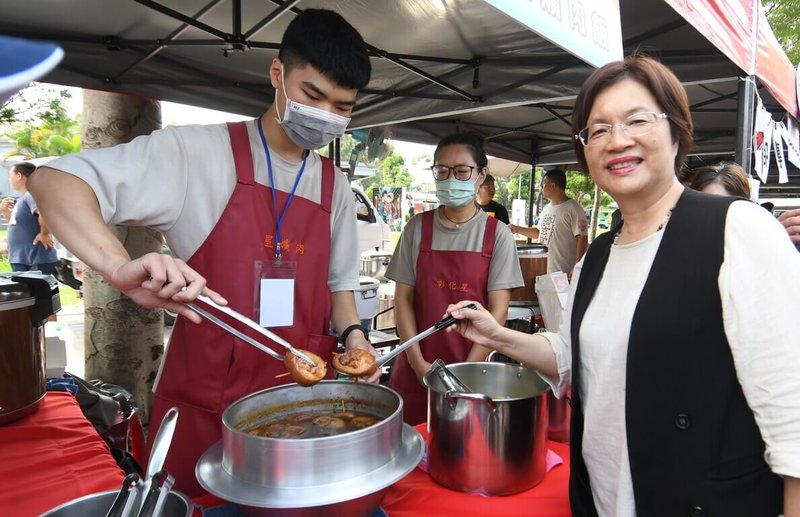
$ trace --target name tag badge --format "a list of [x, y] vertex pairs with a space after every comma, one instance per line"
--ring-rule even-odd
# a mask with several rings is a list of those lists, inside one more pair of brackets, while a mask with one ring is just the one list
[[293, 325], [294, 305], [294, 295], [296, 263], [290, 262], [256, 261], [256, 305], [255, 310], [259, 324], [264, 327], [284, 327]]

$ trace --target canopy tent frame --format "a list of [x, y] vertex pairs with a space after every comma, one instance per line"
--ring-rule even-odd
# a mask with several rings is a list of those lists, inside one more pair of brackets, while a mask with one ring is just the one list
[[[263, 71], [276, 53], [289, 16], [308, 8], [324, 7], [338, 11], [363, 34], [373, 57], [373, 81], [360, 93], [350, 130], [389, 126], [394, 139], [433, 144], [448, 132], [471, 129], [485, 136], [489, 154], [521, 162], [548, 165], [574, 163], [569, 117], [577, 90], [593, 68], [535, 34], [480, 0], [291, 0], [271, 0], [272, 10], [261, 0], [211, 0], [199, 7], [194, 0], [130, 0], [111, 3], [101, 0], [86, 0], [56, 12], [47, 0], [25, 0], [3, 16], [0, 33], [59, 42], [66, 49], [66, 60], [46, 79], [59, 84], [118, 91], [255, 116], [259, 116], [275, 96]], [[733, 158], [737, 144], [736, 125], [738, 80], [743, 71], [677, 11], [684, 0], [620, 0], [625, 54], [644, 50], [674, 69], [689, 91], [697, 132], [691, 160], [700, 162], [721, 156]], [[758, 88], [768, 110], [778, 114], [784, 109], [762, 85]], [[791, 179], [800, 194], [800, 178], [791, 173]], [[531, 151], [534, 136], [536, 157]]]

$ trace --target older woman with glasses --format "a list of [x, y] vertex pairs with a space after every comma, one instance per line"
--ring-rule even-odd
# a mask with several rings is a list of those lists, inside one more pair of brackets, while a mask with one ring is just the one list
[[572, 382], [571, 469], [570, 494], [573, 515], [656, 516], [755, 516], [800, 515], [800, 334], [795, 323], [800, 310], [800, 260], [778, 222], [756, 204], [734, 198], [709, 195], [684, 188], [675, 176], [692, 144], [692, 124], [685, 90], [668, 68], [649, 58], [635, 57], [606, 65], [592, 74], [578, 94], [572, 119], [578, 163], [617, 201], [624, 219], [620, 227], [595, 239], [577, 268], [560, 332], [526, 336], [498, 326], [483, 310], [464, 310], [465, 301], [447, 309], [460, 321], [456, 329], [473, 342], [490, 346], [545, 373], [559, 394]]
[[[491, 316], [501, 323], [505, 322], [511, 289], [524, 285], [513, 237], [506, 225], [488, 216], [476, 204], [476, 192], [486, 177], [487, 159], [481, 138], [471, 134], [453, 134], [443, 139], [436, 148], [432, 170], [441, 207], [414, 216], [405, 227], [385, 276], [395, 281], [395, 316], [399, 337], [404, 341], [428, 328], [441, 319], [448, 305], [464, 298], [478, 299], [488, 308]], [[421, 381], [435, 359], [440, 358], [446, 363], [484, 360], [489, 350], [456, 334], [437, 333], [408, 349], [406, 353], [396, 358], [391, 370], [389, 385], [402, 395], [404, 403], [404, 420], [413, 425], [426, 421], [427, 393]]]

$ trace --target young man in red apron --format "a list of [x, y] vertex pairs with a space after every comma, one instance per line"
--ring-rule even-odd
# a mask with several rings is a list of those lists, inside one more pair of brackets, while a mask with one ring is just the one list
[[[179, 318], [157, 381], [150, 439], [168, 407], [177, 406], [181, 412], [165, 467], [176, 479], [175, 487], [192, 497], [202, 492], [194, 477], [194, 467], [201, 454], [221, 437], [221, 413], [232, 402], [252, 392], [289, 381], [274, 376], [285, 371], [282, 364], [205, 322], [194, 326], [200, 320], [183, 305], [202, 292], [244, 314], [263, 317], [261, 322], [298, 347], [310, 350], [327, 359], [336, 346], [336, 339], [328, 335], [331, 321], [347, 345], [373, 351], [364, 332], [352, 331], [361, 327], [352, 290], [358, 286], [358, 259], [344, 265], [334, 263], [332, 233], [347, 240], [337, 227], [356, 228], [350, 188], [346, 186], [347, 203], [343, 202], [342, 180], [329, 161], [308, 152], [324, 146], [345, 131], [359, 89], [368, 83], [370, 67], [366, 46], [357, 32], [333, 11], [305, 10], [288, 26], [280, 52], [269, 68], [269, 79], [276, 90], [275, 101], [260, 119], [246, 124], [231, 124], [225, 132], [211, 125], [209, 129], [171, 128], [114, 148], [76, 158], [90, 164], [91, 173], [122, 161], [107, 158], [134, 156], [151, 165], [165, 160], [163, 149], [179, 141], [163, 175], [174, 169], [188, 169], [190, 182], [208, 182], [206, 197], [214, 198], [214, 178], [185, 150], [194, 134], [205, 138], [193, 150], [213, 160], [226, 159], [235, 173], [235, 186], [214, 224], [197, 246], [179, 256], [189, 257], [186, 263], [165, 255], [153, 254], [131, 261], [124, 249], [108, 230], [101, 214], [128, 207], [105, 207], [107, 185], [68, 160], [34, 173], [53, 195], [42, 192], [42, 212], [52, 214], [61, 223], [53, 229], [65, 245], [119, 289], [141, 305], [178, 310], [187, 319]], [[281, 296], [295, 300], [286, 322], [264, 323], [275, 316], [265, 309], [267, 300], [281, 302]], [[172, 197], [196, 207], [212, 206], [205, 197], [180, 196], [180, 192]], [[129, 184], [123, 183], [115, 194], [123, 204]], [[273, 280], [289, 280], [289, 287], [276, 288]], [[169, 241], [174, 224], [164, 224]], [[146, 154], [160, 149], [159, 161]], [[167, 190], [174, 178], [168, 177], [162, 186]], [[125, 218], [126, 225], [138, 220], [135, 216]], [[268, 174], [260, 176], [253, 172], [266, 169]], [[329, 273], [335, 269], [338, 276], [332, 281]]]

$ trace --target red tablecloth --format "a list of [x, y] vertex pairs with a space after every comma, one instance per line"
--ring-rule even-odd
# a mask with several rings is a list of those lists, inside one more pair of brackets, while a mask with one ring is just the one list
[[[523, 515], [530, 517], [571, 517], [568, 496], [569, 461], [569, 445], [550, 441], [547, 446], [562, 458], [564, 463], [553, 468], [538, 485], [527, 491], [514, 495], [498, 497], [487, 497], [462, 493], [442, 487], [432, 480], [428, 474], [417, 468], [404, 478], [390, 487], [381, 506], [390, 517], [410, 517], [434, 515], [512, 517]], [[426, 424], [415, 426], [423, 437], [427, 439]]]
[[73, 396], [64, 392], [48, 392], [39, 409], [35, 413], [15, 422], [0, 427], [0, 515], [19, 517], [36, 516], [67, 501], [96, 492], [119, 489], [124, 475], [111, 455], [109, 449], [90, 423], [86, 420]]
[[[517, 517], [521, 515], [528, 517], [571, 517], [568, 496], [569, 461], [569, 445], [550, 441], [547, 446], [563, 459], [563, 464], [555, 467], [547, 473], [543, 481], [528, 491], [513, 495], [500, 497], [487, 497], [462, 493], [442, 487], [432, 480], [428, 474], [417, 468], [389, 488], [381, 506], [390, 517], [427, 517], [434, 515], [466, 517], [470, 516]], [[195, 499], [196, 504], [206, 508], [227, 504], [212, 494]], [[415, 427], [422, 434], [423, 438], [427, 438], [426, 425], [421, 424]], [[195, 517], [200, 517], [201, 511], [195, 511]]]
[[[96, 492], [119, 489], [123, 476], [106, 445], [83, 415], [71, 394], [50, 391], [36, 413], [16, 422], [0, 427], [0, 515], [19, 517], [36, 516], [67, 501]], [[570, 516], [568, 497], [569, 447], [563, 444], [548, 442], [549, 448], [562, 457], [564, 463], [550, 471], [539, 485], [523, 493], [502, 497], [485, 497], [457, 492], [439, 486], [423, 471], [416, 469], [389, 489], [381, 507], [392, 517], [443, 515], [509, 517], [519, 515], [549, 517]], [[208, 508], [224, 503], [212, 495], [196, 500]], [[425, 424], [416, 427], [425, 438]]]

